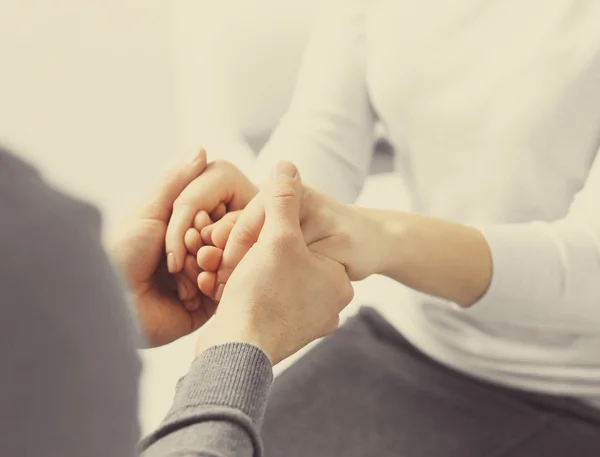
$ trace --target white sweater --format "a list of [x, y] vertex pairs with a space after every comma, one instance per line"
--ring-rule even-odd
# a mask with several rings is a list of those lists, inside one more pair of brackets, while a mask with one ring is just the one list
[[405, 312], [393, 322], [412, 343], [434, 358], [457, 369], [494, 382], [542, 392], [576, 396], [600, 403], [600, 158], [596, 158], [600, 143], [600, 0], [508, 0], [504, 1], [464, 0], [379, 1], [337, 0], [327, 2], [308, 47], [292, 105], [259, 158], [259, 170], [269, 169], [268, 162], [286, 158], [297, 163], [304, 181], [345, 201], [353, 201], [359, 193], [370, 164], [375, 121], [382, 122], [397, 152], [396, 164], [412, 193], [415, 211], [482, 228], [493, 256], [493, 279], [487, 295], [465, 312], [431, 297], [415, 294], [415, 302], [398, 304]]

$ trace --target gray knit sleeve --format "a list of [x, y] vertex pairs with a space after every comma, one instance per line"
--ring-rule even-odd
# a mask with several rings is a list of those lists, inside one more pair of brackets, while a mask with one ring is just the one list
[[132, 455], [140, 435], [137, 420], [138, 382], [141, 364], [134, 347], [134, 328], [122, 281], [112, 266], [101, 244], [101, 217], [97, 209], [49, 186], [35, 169], [0, 148], [0, 329], [0, 359], [2, 363], [0, 378], [0, 456], [49, 456], [123, 457]]
[[273, 376], [271, 365], [266, 355], [257, 347], [243, 343], [230, 343], [210, 348], [201, 354], [193, 363], [187, 375], [179, 382], [172, 408], [159, 428], [140, 443], [143, 457], [185, 456], [190, 457], [240, 457], [262, 456], [262, 449], [259, 433]]

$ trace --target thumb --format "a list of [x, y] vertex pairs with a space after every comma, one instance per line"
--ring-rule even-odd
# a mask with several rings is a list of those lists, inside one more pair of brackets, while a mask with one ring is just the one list
[[207, 164], [207, 157], [205, 149], [201, 149], [199, 152], [195, 153], [189, 162], [180, 164], [165, 174], [160, 184], [140, 209], [138, 216], [144, 219], [153, 219], [168, 222], [170, 217], [174, 202], [188, 185], [195, 179], [205, 171]]
[[234, 226], [226, 243], [217, 275], [217, 286], [221, 284], [225, 284], [234, 270], [245, 255], [257, 241], [264, 224], [265, 216], [263, 201], [263, 195], [260, 193], [253, 198], [243, 210]]
[[278, 164], [268, 181], [264, 185], [262, 190], [245, 208], [234, 226], [226, 244], [217, 276], [217, 285], [225, 284], [233, 271], [245, 255], [259, 238], [267, 219], [271, 230], [297, 230], [301, 237], [299, 217], [300, 205], [300, 196], [302, 192], [301, 182], [296, 167], [289, 163], [283, 162]]
[[289, 162], [279, 162], [264, 185], [263, 194], [263, 199], [265, 215], [264, 231], [272, 235], [276, 235], [280, 233], [302, 237], [300, 222], [300, 214], [301, 198], [303, 190], [297, 167]]

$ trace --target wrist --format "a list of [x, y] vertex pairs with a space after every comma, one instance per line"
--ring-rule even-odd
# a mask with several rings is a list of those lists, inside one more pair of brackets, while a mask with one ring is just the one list
[[399, 256], [398, 247], [405, 236], [405, 227], [398, 217], [398, 213], [394, 213], [395, 217], [390, 217], [390, 211], [368, 208], [356, 208], [364, 219], [367, 227], [366, 233], [368, 237], [360, 243], [365, 246], [369, 246], [369, 250], [372, 255], [371, 268], [371, 274], [388, 275], [389, 270], [397, 265]]
[[432, 217], [416, 214], [400, 212], [372, 210], [371, 215], [379, 221], [378, 245], [386, 247], [381, 252], [380, 273], [418, 291], [447, 300], [464, 307], [470, 306], [486, 292], [491, 276], [491, 258], [486, 241], [480, 231], [471, 227]]
[[238, 323], [232, 324], [232, 321], [226, 322], [215, 315], [213, 319], [200, 333], [198, 338], [195, 353], [196, 358], [206, 350], [212, 347], [218, 346], [230, 343], [242, 343], [251, 345], [261, 350], [267, 357], [272, 365], [274, 365], [274, 352], [271, 348], [274, 346], [269, 344], [261, 334], [261, 332], [253, 330], [247, 326], [239, 324], [242, 316], [238, 316]]

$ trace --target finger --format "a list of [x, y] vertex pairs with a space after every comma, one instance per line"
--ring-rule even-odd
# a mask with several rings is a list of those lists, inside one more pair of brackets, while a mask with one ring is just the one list
[[212, 232], [215, 226], [216, 225], [212, 224], [207, 226], [201, 231], [201, 236], [203, 244], [214, 245], [213, 241], [212, 240]]
[[202, 149], [196, 153], [190, 162], [181, 164], [165, 174], [158, 187], [141, 207], [139, 216], [144, 219], [154, 219], [166, 222], [169, 220], [173, 207], [175, 201], [188, 185], [195, 179], [203, 173], [207, 165], [206, 150]]
[[296, 167], [288, 162], [279, 162], [270, 177], [266, 182], [263, 191], [248, 204], [239, 217], [230, 234], [225, 247], [221, 264], [218, 272], [217, 287], [226, 283], [233, 271], [248, 251], [259, 238], [263, 229], [267, 224], [267, 217], [270, 222], [268, 228], [274, 236], [286, 233], [292, 237], [302, 241], [302, 234], [300, 226], [300, 203], [302, 192], [302, 184]]
[[201, 234], [203, 242], [211, 244], [221, 249], [224, 249], [231, 233], [242, 212], [243, 211], [234, 211], [228, 213], [220, 220], [209, 226], [204, 228]]
[[197, 279], [197, 285], [199, 289], [202, 293], [208, 297], [214, 297], [216, 292], [216, 283], [217, 277], [216, 273], [212, 272], [203, 271], [199, 275]]
[[197, 258], [197, 268], [206, 271], [212, 272], [216, 272], [219, 268], [222, 259], [223, 251], [217, 247], [211, 246], [204, 246], [198, 251]]
[[211, 212], [210, 217], [213, 221], [217, 221], [224, 217], [227, 212], [227, 208], [225, 204], [224, 203], [220, 203], [215, 210]]
[[221, 264], [219, 268], [217, 280], [217, 284], [225, 284], [232, 272], [252, 246], [257, 242], [262, 228], [264, 224], [265, 216], [262, 194], [259, 193], [246, 207], [240, 215], [230, 234], [223, 253]]
[[202, 297], [198, 294], [195, 295], [195, 296], [190, 299], [186, 300], [182, 300], [185, 309], [191, 312], [195, 311], [201, 307], [202, 303]]
[[197, 293], [197, 288], [195, 287], [198, 275], [200, 274], [201, 270], [196, 261], [196, 256], [187, 255], [184, 263], [184, 267], [182, 272], [190, 281], [194, 285], [194, 289]]
[[214, 222], [206, 211], [199, 211], [194, 218], [193, 225], [194, 228], [199, 232], [200, 232], [207, 226], [211, 225]]
[[202, 238], [198, 230], [194, 228], [191, 228], [186, 231], [184, 238], [184, 243], [186, 247], [187, 251], [195, 255], [196, 255], [198, 251], [203, 244]]
[[220, 203], [229, 201], [232, 197], [234, 189], [218, 169], [211, 168], [211, 163], [205, 172], [186, 187], [175, 201], [173, 205], [173, 211], [168, 226], [165, 240], [165, 244], [169, 266], [169, 271], [173, 273], [181, 270], [185, 253], [185, 247], [183, 240], [186, 230], [191, 227], [196, 215], [201, 209], [209, 213], [213, 211]]
[[197, 277], [200, 272], [200, 270], [196, 263], [195, 256], [187, 255], [184, 262], [184, 266], [181, 272], [175, 275], [178, 287], [177, 290], [178, 296], [182, 302], [189, 301], [199, 294], [199, 289], [196, 287]]
[[266, 182], [263, 192], [264, 196], [265, 220], [264, 229], [272, 234], [302, 237], [300, 222], [300, 207], [302, 192], [302, 187], [297, 168], [291, 162], [279, 162]]
[[194, 310], [189, 312], [192, 319], [192, 331], [196, 330], [206, 323], [215, 313], [217, 307], [217, 303], [210, 299], [205, 296], [201, 296], [201, 298], [199, 301], [199, 306]]
[[174, 275], [176, 279], [177, 285], [177, 294], [180, 300], [183, 301], [193, 298], [196, 293], [197, 288], [195, 284], [182, 272], [181, 272]]
[[351, 263], [348, 251], [347, 241], [341, 237], [326, 237], [328, 238], [321, 239], [308, 245], [309, 251], [313, 253], [329, 259], [335, 259], [336, 262], [341, 264], [347, 271], [350, 267]]
[[156, 279], [160, 287], [162, 287], [168, 291], [176, 293], [177, 291], [177, 282], [174, 276], [168, 272], [165, 259], [163, 259], [159, 265], [158, 269], [156, 271]]

